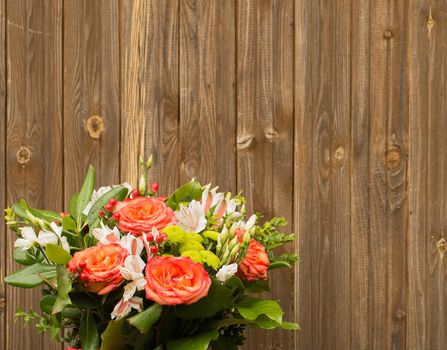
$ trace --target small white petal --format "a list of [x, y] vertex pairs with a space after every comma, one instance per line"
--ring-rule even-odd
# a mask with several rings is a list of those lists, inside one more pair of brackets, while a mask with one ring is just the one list
[[59, 237], [63, 236], [62, 235], [62, 233], [63, 229], [62, 226], [58, 226], [55, 222], [51, 222], [50, 225], [51, 228], [55, 234]]
[[60, 241], [63, 249], [67, 251], [69, 254], [70, 252], [70, 246], [68, 242], [66, 236], [65, 238], [64, 236], [60, 238]]
[[21, 234], [23, 238], [31, 242], [35, 242], [37, 240], [37, 236], [33, 228], [29, 227], [22, 227], [21, 229], [20, 227]]
[[58, 237], [55, 233], [46, 231], [41, 231], [38, 236], [37, 241], [40, 245], [45, 246], [49, 244], [58, 244]]
[[16, 248], [22, 248], [22, 250], [27, 250], [32, 247], [33, 244], [34, 243], [26, 239], [20, 238], [19, 238], [15, 241], [14, 246]]
[[228, 280], [230, 278], [235, 275], [238, 269], [238, 265], [236, 263], [232, 263], [234, 264], [225, 265], [220, 268], [216, 275], [216, 277], [219, 281], [224, 282]]

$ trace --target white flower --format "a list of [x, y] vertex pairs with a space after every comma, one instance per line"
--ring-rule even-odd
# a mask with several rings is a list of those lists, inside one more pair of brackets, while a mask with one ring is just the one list
[[205, 213], [211, 208], [215, 206], [221, 201], [224, 199], [224, 193], [217, 193], [218, 186], [210, 190], [211, 184], [208, 184], [208, 185], [204, 187], [201, 198], [201, 203]]
[[232, 263], [232, 264], [222, 266], [219, 270], [216, 275], [216, 277], [219, 281], [224, 282], [228, 280], [230, 278], [235, 275], [238, 269], [238, 265], [236, 263]]
[[32, 227], [24, 227], [20, 228], [22, 238], [18, 238], [15, 242], [14, 247], [18, 248], [22, 248], [22, 250], [27, 250], [33, 246], [33, 245], [37, 240], [37, 236], [35, 232]]
[[231, 230], [233, 232], [237, 230], [238, 229], [240, 229], [246, 232], [247, 232], [253, 229], [254, 225], [255, 225], [257, 220], [257, 216], [253, 214], [247, 221], [247, 222], [242, 221], [236, 222], [232, 225]]
[[41, 246], [45, 246], [49, 244], [57, 244], [61, 243], [63, 249], [67, 251], [68, 252], [70, 252], [70, 247], [68, 243], [67, 238], [63, 236], [62, 235], [63, 228], [60, 226], [56, 226], [58, 225], [54, 222], [53, 222], [49, 224], [52, 230], [53, 231], [44, 230], [40, 231], [38, 237], [37, 236], [37, 241]]
[[109, 244], [117, 242], [120, 238], [120, 233], [117, 227], [115, 227], [112, 229], [105, 225], [101, 222], [101, 228], [95, 228], [92, 233], [95, 238], [102, 244]]
[[[131, 254], [134, 255], [140, 255], [144, 246], [142, 240], [138, 238], [131, 234], [129, 234], [125, 236], [121, 238], [121, 239], [118, 243]], [[145, 235], [142, 236], [145, 237]]]
[[137, 297], [133, 297], [128, 300], [122, 299], [118, 302], [113, 311], [111, 314], [111, 318], [114, 319], [118, 319], [122, 318], [126, 316], [130, 313], [132, 309], [136, 309], [138, 312], [142, 311], [143, 302], [142, 298]]
[[93, 191], [92, 195], [90, 200], [86, 206], [83, 212], [84, 215], [88, 215], [91, 208], [96, 201], [103, 195], [109, 191], [113, 188], [120, 186], [124, 186], [125, 187], [130, 191], [132, 191], [132, 186], [128, 183], [124, 183], [120, 185], [106, 186], [101, 187], [98, 189]]
[[142, 272], [144, 269], [146, 265], [145, 263], [140, 256], [134, 255], [131, 255], [127, 256], [124, 262], [124, 266], [120, 266], [120, 269], [121, 273], [125, 279], [134, 281], [144, 277]]
[[178, 225], [188, 232], [194, 232], [198, 233], [205, 229], [207, 221], [205, 216], [205, 212], [201, 204], [197, 200], [192, 200], [187, 207], [182, 204], [180, 206], [179, 211], [175, 212], [175, 215], [178, 221]]
[[123, 277], [131, 282], [126, 285], [124, 288], [123, 300], [128, 300], [133, 297], [136, 291], [143, 290], [147, 282], [144, 277], [143, 271], [146, 265], [140, 256], [141, 252], [143, 248], [143, 242], [139, 239], [135, 237], [132, 239], [130, 235], [123, 238], [125, 242], [123, 247], [127, 249], [131, 255], [127, 256], [124, 262], [123, 267], [120, 267], [120, 271]]
[[217, 215], [218, 220], [220, 220], [224, 215], [231, 216], [234, 218], [238, 217], [242, 214], [236, 211], [239, 204], [238, 200], [227, 198], [223, 198], [220, 202], [216, 207], [213, 214]]

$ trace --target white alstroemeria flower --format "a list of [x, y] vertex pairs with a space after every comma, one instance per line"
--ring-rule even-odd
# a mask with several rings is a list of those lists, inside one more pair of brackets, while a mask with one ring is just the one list
[[132, 191], [132, 186], [128, 183], [126, 182], [120, 185], [106, 186], [101, 187], [98, 189], [93, 191], [92, 195], [90, 200], [86, 206], [83, 212], [84, 215], [88, 215], [91, 208], [96, 201], [103, 195], [109, 191], [113, 188], [120, 186], [124, 186], [125, 187], [130, 191], [128, 192]]
[[251, 231], [255, 225], [257, 220], [257, 216], [253, 214], [246, 222], [242, 221], [236, 222], [232, 224], [231, 231], [233, 232], [237, 230], [238, 229], [240, 229], [246, 232]]
[[209, 209], [215, 206], [224, 199], [224, 193], [217, 193], [218, 186], [210, 190], [212, 184], [208, 184], [208, 185], [204, 187], [201, 198], [201, 203], [205, 213], [207, 213]]
[[224, 215], [231, 216], [235, 218], [240, 216], [242, 214], [238, 212], [237, 211], [237, 207], [240, 203], [236, 200], [231, 198], [230, 199], [228, 194], [227, 197], [221, 200], [214, 210], [214, 214], [217, 215], [217, 219], [220, 220]]
[[133, 297], [128, 300], [122, 299], [118, 302], [113, 311], [111, 314], [111, 318], [114, 319], [118, 319], [122, 318], [126, 316], [130, 313], [132, 309], [136, 309], [138, 312], [142, 311], [143, 303], [143, 302], [142, 298], [137, 297]]
[[232, 263], [232, 264], [222, 266], [219, 270], [216, 275], [216, 277], [219, 281], [224, 282], [226, 281], [237, 273], [238, 269], [238, 265], [236, 263]]
[[188, 232], [194, 232], [198, 233], [205, 229], [207, 221], [205, 216], [205, 212], [201, 204], [197, 200], [192, 200], [188, 206], [180, 205], [179, 211], [175, 211], [175, 215], [178, 221], [178, 225]]
[[[121, 238], [121, 239], [118, 243], [132, 255], [140, 255], [144, 247], [143, 242], [140, 238], [136, 237], [131, 234], [129, 234], [125, 236]], [[145, 235], [142, 236], [145, 237]]]
[[115, 243], [120, 239], [121, 235], [117, 227], [115, 227], [112, 229], [105, 225], [101, 222], [101, 228], [95, 228], [92, 233], [95, 238], [102, 244], [108, 244]]
[[143, 244], [142, 240], [132, 235], [128, 235], [121, 240], [120, 243], [123, 247], [129, 251], [130, 255], [126, 257], [123, 267], [120, 267], [120, 271], [123, 277], [130, 282], [124, 288], [123, 300], [128, 300], [133, 297], [136, 291], [143, 290], [147, 282], [144, 277], [143, 272], [146, 266], [146, 264], [140, 256], [143, 248]]
[[33, 246], [33, 245], [37, 240], [37, 235], [32, 227], [23, 227], [21, 228], [20, 229], [22, 238], [18, 238], [14, 243], [14, 247], [18, 248], [22, 248], [23, 251], [27, 250]]
[[60, 243], [62, 246], [62, 248], [68, 252], [70, 252], [70, 247], [66, 237], [62, 236], [62, 232], [63, 230], [62, 226], [58, 226], [55, 222], [50, 223], [50, 225], [51, 230], [53, 231], [44, 230], [40, 231], [38, 236], [37, 241], [41, 246], [45, 246], [49, 244], [56, 244], [56, 245]]

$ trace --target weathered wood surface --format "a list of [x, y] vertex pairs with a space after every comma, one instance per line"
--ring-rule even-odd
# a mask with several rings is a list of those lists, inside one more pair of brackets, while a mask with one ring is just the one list
[[[72, 193], [80, 186], [88, 162], [98, 169], [98, 185], [126, 181], [137, 184], [137, 155], [153, 153], [155, 161], [153, 180], [159, 182], [163, 195], [191, 177], [221, 185], [221, 190], [246, 193], [250, 212], [259, 211], [287, 217], [298, 237], [295, 246], [303, 261], [294, 271], [272, 273], [272, 295], [283, 303], [286, 318], [300, 322], [303, 329], [297, 333], [251, 331], [245, 349], [353, 349], [445, 349], [447, 329], [446, 255], [447, 251], [447, 151], [447, 3], [442, 0], [347, 0], [333, 1], [313, 0], [0, 0], [0, 18], [0, 209], [23, 196], [33, 205], [58, 210], [63, 209]], [[36, 307], [38, 293], [6, 287], [0, 279], [0, 349], [62, 349], [31, 329], [14, 322], [16, 307]], [[0, 277], [15, 269], [10, 253], [14, 238], [0, 223]]]

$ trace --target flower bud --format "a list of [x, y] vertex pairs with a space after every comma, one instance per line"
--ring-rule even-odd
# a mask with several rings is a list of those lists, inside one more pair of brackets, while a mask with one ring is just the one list
[[146, 177], [144, 174], [140, 177], [139, 184], [139, 188], [138, 186], [139, 192], [140, 194], [144, 196], [146, 193], [146, 188], [147, 186], [146, 181]]

